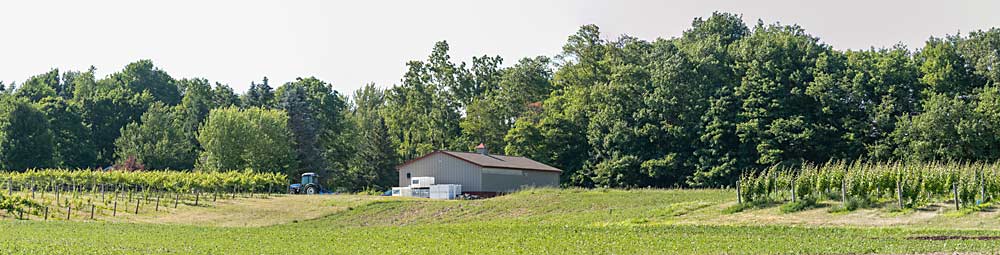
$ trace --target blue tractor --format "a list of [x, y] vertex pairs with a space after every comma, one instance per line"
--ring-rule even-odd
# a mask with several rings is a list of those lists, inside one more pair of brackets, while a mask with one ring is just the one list
[[319, 194], [322, 192], [322, 188], [319, 184], [318, 178], [319, 176], [314, 173], [311, 172], [307, 173], [303, 173], [301, 176], [301, 183], [291, 184], [289, 187], [289, 194], [306, 194], [310, 195]]

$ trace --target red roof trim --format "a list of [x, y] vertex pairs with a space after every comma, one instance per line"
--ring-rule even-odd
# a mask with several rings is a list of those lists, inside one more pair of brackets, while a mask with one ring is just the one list
[[480, 167], [488, 167], [497, 168], [512, 169], [534, 171], [553, 172], [557, 172], [561, 173], [561, 170], [550, 170], [529, 168], [511, 167], [503, 167], [489, 166], [485, 166], [463, 158], [453, 154], [447, 151], [439, 150], [435, 151], [427, 154], [407, 161], [400, 165], [396, 166], [397, 171], [401, 168], [406, 166], [412, 163], [435, 154], [441, 153], [449, 156], [466, 162]]

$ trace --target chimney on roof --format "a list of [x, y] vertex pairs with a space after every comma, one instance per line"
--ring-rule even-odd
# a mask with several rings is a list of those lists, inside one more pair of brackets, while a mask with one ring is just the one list
[[480, 143], [479, 145], [475, 147], [476, 152], [483, 155], [489, 155], [489, 152], [485, 145], [486, 144]]

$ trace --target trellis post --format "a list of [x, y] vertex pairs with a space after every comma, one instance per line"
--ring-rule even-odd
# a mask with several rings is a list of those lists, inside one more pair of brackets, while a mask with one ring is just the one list
[[959, 195], [957, 187], [957, 180], [953, 182], [952, 181], [953, 187], [954, 198], [956, 210], [960, 210], [960, 206]]
[[896, 186], [898, 205], [900, 209], [902, 209], [904, 205], [903, 199], [901, 182], [898, 179], [896, 182]]
[[737, 180], [736, 185], [737, 200], [738, 204], [742, 204], [742, 200], [740, 184], [740, 180]]
[[793, 176], [790, 183], [791, 195], [791, 200], [793, 203], [796, 202], [796, 196], [795, 192], [796, 192], [795, 188], [795, 184], [796, 178], [794, 177]]
[[846, 189], [846, 173], [845, 175], [841, 181], [842, 186], [840, 190], [841, 195], [841, 199], [843, 203], [846, 203], [847, 198]]

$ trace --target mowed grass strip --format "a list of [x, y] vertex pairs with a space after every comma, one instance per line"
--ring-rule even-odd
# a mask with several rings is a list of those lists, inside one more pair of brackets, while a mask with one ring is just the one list
[[540, 253], [563, 254], [669, 254], [814, 253], [915, 253], [938, 252], [988, 252], [1000, 250], [1000, 241], [973, 239], [920, 240], [913, 237], [936, 236], [961, 236], [976, 237], [1000, 235], [997, 231], [940, 231], [879, 228], [821, 228], [773, 226], [566, 226], [519, 224], [506, 221], [440, 225], [332, 228], [307, 222], [272, 227], [250, 228], [201, 227], [193, 226], [106, 223], [4, 221], [0, 226], [0, 248], [4, 253], [27, 254], [81, 254], [85, 253], [118, 254], [278, 254], [292, 252], [299, 254], [426, 254], [434, 253], [453, 254], [536, 254]]
[[524, 223], [566, 225], [579, 225], [610, 224], [646, 219], [654, 221], [683, 216], [698, 210], [697, 217], [717, 217], [721, 212], [722, 206], [735, 198], [735, 192], [715, 189], [691, 190], [638, 189], [632, 190], [600, 189], [593, 190], [581, 189], [534, 189], [489, 199], [465, 201], [445, 201], [421, 199], [391, 198], [376, 200], [349, 210], [334, 214], [319, 220], [323, 224], [342, 226], [390, 226], [478, 222], [511, 219]]

